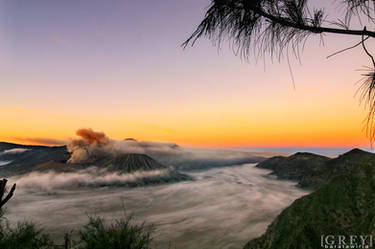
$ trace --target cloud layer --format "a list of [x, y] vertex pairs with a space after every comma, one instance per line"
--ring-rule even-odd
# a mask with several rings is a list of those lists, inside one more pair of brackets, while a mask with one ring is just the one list
[[155, 186], [133, 188], [115, 187], [86, 188], [79, 185], [83, 183], [90, 185], [104, 182], [133, 181], [144, 175], [130, 175], [122, 177], [109, 174], [95, 177], [89, 172], [78, 174], [33, 174], [17, 179], [10, 179], [10, 184], [17, 181], [18, 185], [14, 198], [9, 202], [7, 216], [11, 222], [33, 220], [43, 227], [55, 237], [63, 238], [63, 233], [87, 223], [87, 213], [97, 215], [111, 220], [123, 216], [124, 208], [136, 216], [137, 220], [156, 224], [155, 244], [152, 248], [159, 249], [168, 248], [170, 242], [172, 248], [242, 248], [247, 241], [262, 234], [275, 217], [287, 206], [291, 204], [294, 200], [308, 193], [294, 187], [295, 183], [264, 178], [269, 171], [258, 169], [250, 165], [219, 168], [191, 173], [196, 180]]
[[41, 191], [48, 192], [52, 192], [63, 189], [72, 189], [87, 186], [91, 187], [100, 186], [121, 186], [125, 185], [132, 186], [142, 183], [143, 180], [147, 179], [168, 177], [169, 172], [167, 169], [147, 171], [138, 171], [126, 174], [120, 174], [106, 171], [105, 169], [100, 169], [96, 167], [92, 167], [87, 169], [76, 172], [62, 173], [52, 172], [43, 173], [35, 172], [19, 177], [12, 178], [12, 181], [17, 182], [18, 187], [18, 191], [26, 192], [28, 191], [37, 192]]

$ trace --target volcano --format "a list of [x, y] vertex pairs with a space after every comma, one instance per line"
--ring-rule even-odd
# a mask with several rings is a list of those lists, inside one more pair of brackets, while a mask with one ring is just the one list
[[128, 182], [122, 185], [132, 186], [151, 185], [155, 184], [194, 180], [191, 176], [182, 173], [172, 168], [170, 168], [160, 163], [149, 156], [144, 154], [127, 153], [125, 154], [114, 155], [110, 154], [96, 158], [90, 162], [75, 164], [69, 164], [73, 169], [80, 170], [87, 168], [92, 172], [94, 167], [99, 169], [97, 171], [99, 175], [103, 170], [107, 173], [115, 173], [120, 175], [133, 174], [141, 172], [144, 174], [148, 172], [157, 174], [146, 177], [143, 177], [135, 182]]
[[89, 166], [89, 165], [104, 168], [108, 171], [112, 172], [125, 173], [131, 173], [137, 171], [147, 171], [163, 169], [168, 169], [168, 168], [147, 155], [143, 154], [127, 153], [128, 154], [123, 154], [111, 156], [111, 155], [106, 156], [96, 159], [92, 162], [82, 164]]

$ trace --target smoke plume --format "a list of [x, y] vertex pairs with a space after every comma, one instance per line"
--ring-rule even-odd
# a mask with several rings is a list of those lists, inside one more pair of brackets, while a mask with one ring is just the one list
[[108, 138], [103, 132], [96, 132], [89, 128], [90, 129], [80, 129], [76, 131], [76, 135], [82, 138], [74, 139], [67, 145], [68, 151], [72, 153], [71, 157], [68, 162], [71, 163], [77, 163], [84, 162], [90, 159], [93, 155], [98, 156], [102, 155], [108, 151], [107, 147], [112, 145], [113, 141]]
[[89, 162], [96, 158], [103, 156], [120, 154], [127, 153], [149, 154], [150, 155], [156, 153], [176, 153], [176, 149], [177, 149], [179, 145], [166, 143], [143, 142], [139, 142], [134, 139], [126, 139], [122, 141], [114, 140], [109, 138], [102, 132], [97, 132], [90, 129], [80, 129], [75, 133], [81, 138], [72, 140], [67, 147], [68, 151], [72, 153], [71, 157], [68, 162], [71, 163], [78, 163]]
[[104, 145], [108, 144], [110, 141], [103, 132], [96, 132], [91, 129], [80, 129], [78, 130], [77, 130], [76, 134], [82, 138], [82, 140], [88, 143], [94, 143]]

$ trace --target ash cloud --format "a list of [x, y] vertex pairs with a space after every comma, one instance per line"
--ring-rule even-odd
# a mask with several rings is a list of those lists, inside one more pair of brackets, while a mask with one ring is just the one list
[[72, 153], [71, 157], [68, 162], [71, 163], [79, 163], [84, 162], [94, 155], [96, 156], [100, 156], [105, 154], [114, 152], [112, 148], [114, 141], [110, 139], [102, 132], [96, 132], [91, 129], [79, 129], [76, 133], [77, 136], [82, 137], [79, 139], [75, 139], [70, 142], [67, 146], [68, 151]]

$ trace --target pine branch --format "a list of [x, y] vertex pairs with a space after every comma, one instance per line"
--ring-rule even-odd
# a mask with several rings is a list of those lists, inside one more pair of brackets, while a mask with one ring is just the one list
[[275, 16], [266, 12], [259, 8], [253, 8], [251, 10], [260, 15], [272, 21], [273, 22], [281, 24], [281, 25], [290, 27], [295, 28], [301, 30], [309, 31], [313, 33], [331, 33], [349, 35], [354, 35], [374, 37], [375, 39], [375, 32], [371, 31], [369, 31], [366, 29], [361, 30], [339, 29], [334, 28], [324, 27], [305, 25], [300, 23], [292, 22], [286, 19], [281, 17]]
[[370, 38], [369, 36], [367, 37], [356, 44], [352, 46], [338, 51], [326, 57], [326, 59], [328, 59], [336, 55], [349, 50], [352, 49], [356, 48], [357, 47], [362, 44], [362, 43]]

